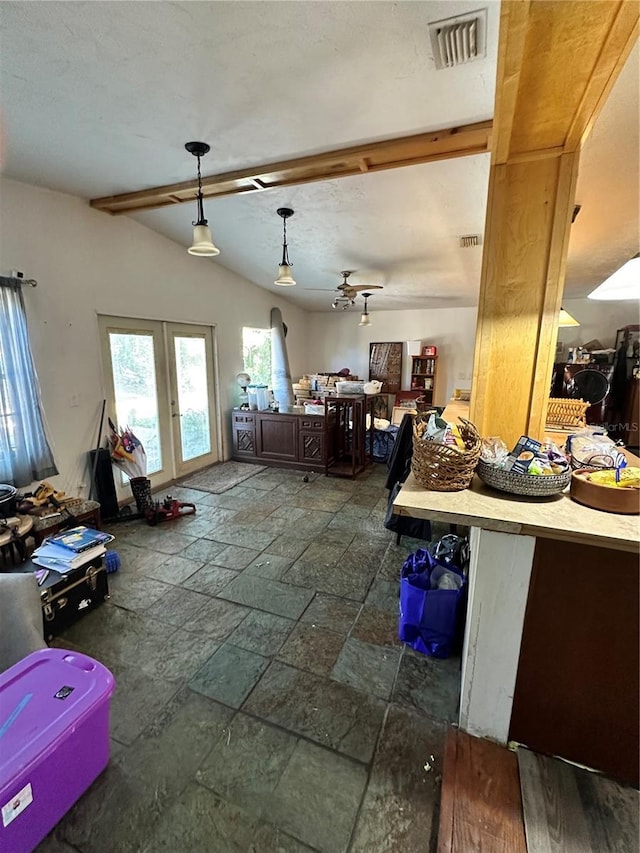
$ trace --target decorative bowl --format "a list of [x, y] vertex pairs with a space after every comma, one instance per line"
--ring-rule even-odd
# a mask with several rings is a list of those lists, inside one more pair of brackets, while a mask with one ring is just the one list
[[593, 469], [587, 468], [572, 472], [570, 491], [571, 498], [579, 503], [597, 510], [626, 514], [640, 514], [640, 494], [637, 488], [614, 488], [589, 481], [588, 476], [593, 473]]
[[480, 459], [476, 471], [478, 475], [487, 485], [498, 490], [513, 494], [534, 497], [546, 497], [560, 493], [568, 486], [571, 480], [571, 469], [559, 475], [534, 475], [508, 471], [486, 463]]

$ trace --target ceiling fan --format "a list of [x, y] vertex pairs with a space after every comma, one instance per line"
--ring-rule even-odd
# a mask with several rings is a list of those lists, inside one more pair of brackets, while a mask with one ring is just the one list
[[365, 291], [369, 291], [377, 289], [383, 289], [382, 285], [373, 285], [369, 284], [363, 285], [355, 285], [349, 284], [348, 279], [353, 272], [349, 270], [345, 270], [341, 272], [343, 280], [336, 288], [338, 294], [334, 299], [332, 303], [333, 308], [341, 308], [346, 309], [351, 305], [355, 303], [355, 299], [358, 294]]

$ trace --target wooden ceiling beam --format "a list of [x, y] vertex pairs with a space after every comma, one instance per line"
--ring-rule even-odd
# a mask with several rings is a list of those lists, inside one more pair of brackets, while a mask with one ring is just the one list
[[638, 36], [638, 0], [506, 0], [501, 11], [501, 37], [498, 50], [498, 77], [494, 115], [495, 128], [492, 149], [492, 164], [529, 160], [528, 153], [561, 149], [563, 153], [573, 153], [581, 148]]
[[[203, 197], [212, 198], [327, 180], [488, 152], [490, 148], [492, 121], [486, 121], [473, 124], [351, 147], [202, 178]], [[123, 214], [194, 201], [197, 189], [197, 180], [189, 181], [91, 200], [90, 205], [96, 209], [115, 214]]]

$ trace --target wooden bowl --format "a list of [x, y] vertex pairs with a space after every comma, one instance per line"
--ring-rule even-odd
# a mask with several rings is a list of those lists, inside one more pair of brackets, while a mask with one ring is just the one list
[[616, 488], [604, 486], [591, 482], [585, 478], [593, 472], [588, 469], [580, 469], [571, 473], [570, 495], [573, 500], [592, 508], [604, 511], [623, 514], [640, 514], [640, 490], [633, 488]]

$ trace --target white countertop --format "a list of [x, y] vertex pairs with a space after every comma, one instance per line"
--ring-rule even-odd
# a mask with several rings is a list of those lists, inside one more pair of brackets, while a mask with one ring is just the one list
[[410, 474], [394, 502], [394, 512], [398, 514], [477, 527], [494, 531], [563, 540], [632, 552], [640, 552], [640, 516], [604, 512], [586, 507], [574, 501], [565, 493], [547, 498], [532, 499], [500, 492], [488, 487], [475, 475], [471, 489], [455, 492], [426, 491], [415, 482], [414, 475]]

